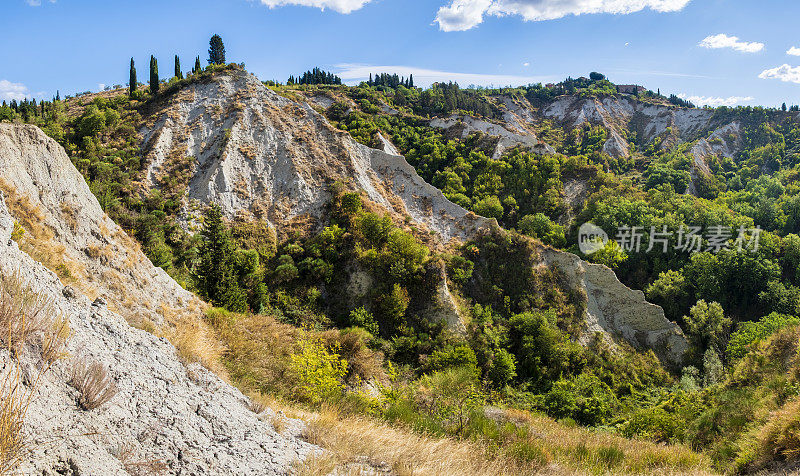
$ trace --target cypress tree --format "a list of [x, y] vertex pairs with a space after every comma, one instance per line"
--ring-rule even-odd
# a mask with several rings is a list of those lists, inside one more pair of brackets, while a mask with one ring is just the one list
[[159, 81], [159, 77], [157, 59], [151, 55], [150, 66], [150, 91], [153, 95], [157, 94], [160, 86]]
[[409, 88], [414, 88], [413, 75], [414, 74], [410, 74], [409, 79]]
[[210, 41], [209, 57], [208, 62], [210, 64], [219, 65], [223, 65], [226, 63], [225, 54], [225, 48], [221, 37], [215, 34]]
[[196, 74], [202, 71], [202, 67], [200, 62], [200, 58], [198, 55], [196, 58], [195, 65], [193, 71], [194, 74]]
[[[57, 92], [55, 99], [56, 101], [60, 101], [60, 93], [58, 89]], [[135, 68], [134, 70], [134, 75], [135, 73]]]
[[179, 79], [183, 79], [183, 75], [181, 69], [179, 56], [175, 54], [175, 77]]
[[[131, 58], [130, 67], [129, 93], [131, 97], [136, 92], [137, 88], [137, 76], [133, 58]], [[58, 101], [58, 92], [56, 98]]]
[[230, 310], [238, 312], [246, 311], [246, 296], [238, 284], [234, 264], [234, 245], [229, 233], [222, 219], [222, 213], [220, 207], [216, 204], [209, 207], [204, 214], [204, 224], [201, 232], [200, 261], [197, 274], [199, 289], [202, 295], [209, 299], [213, 304], [226, 307]]

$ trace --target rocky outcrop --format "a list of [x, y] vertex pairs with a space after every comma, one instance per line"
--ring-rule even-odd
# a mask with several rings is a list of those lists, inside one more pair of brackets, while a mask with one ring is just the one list
[[575, 255], [542, 246], [541, 253], [543, 265], [557, 269], [566, 277], [571, 288], [579, 290], [585, 295], [584, 302], [586, 329], [583, 336], [584, 344], [598, 331], [612, 341], [623, 340], [638, 349], [652, 349], [662, 362], [673, 368], [679, 368], [688, 345], [685, 337], [677, 324], [666, 319], [663, 308], [647, 302], [642, 291], [630, 289], [621, 283], [612, 270], [605, 266], [586, 262]]
[[64, 281], [77, 287], [91, 298], [103, 297], [110, 307], [123, 315], [131, 322], [140, 323], [145, 319], [161, 325], [165, 312], [198, 313], [205, 305], [192, 294], [182, 288], [161, 269], [153, 266], [135, 242], [105, 214], [83, 177], [73, 165], [62, 147], [36, 127], [28, 125], [0, 124], [0, 191], [4, 191], [12, 215], [26, 230], [25, 241], [38, 259], [57, 271]]
[[[119, 475], [152, 473], [227, 475], [260, 474], [289, 474], [294, 463], [320, 450], [297, 437], [303, 428], [302, 422], [284, 418], [269, 410], [261, 414], [253, 413], [246, 396], [197, 364], [184, 366], [171, 344], [144, 331], [134, 329], [100, 300], [93, 301], [73, 289], [64, 287], [56, 275], [22, 251], [11, 237], [15, 223], [0, 192], [0, 275], [17, 279], [48, 302], [53, 312], [68, 319], [70, 332], [64, 355], [39, 377], [44, 365], [37, 353], [25, 347], [13, 356], [5, 349], [0, 350], [0, 379], [21, 367], [23, 380], [34, 387], [25, 422], [26, 453], [19, 470], [21, 474]], [[98, 362], [105, 368], [118, 389], [110, 401], [93, 410], [82, 410], [77, 403], [79, 392], [69, 384], [76, 364], [82, 362]], [[280, 433], [270, 423], [281, 418]]]
[[438, 234], [443, 243], [453, 238], [462, 240], [489, 222], [448, 201], [439, 190], [426, 183], [402, 157], [356, 143], [347, 133], [335, 129], [307, 103], [297, 103], [276, 94], [251, 75], [243, 71], [232, 71], [205, 82], [191, 84], [169, 99], [168, 104], [151, 116], [142, 132], [147, 166], [147, 187], [158, 188], [162, 177], [170, 174], [176, 162], [185, 161], [192, 171], [186, 180], [183, 221], [190, 224], [197, 204], [218, 203], [229, 218], [244, 210], [273, 223], [286, 223], [299, 216], [321, 217], [329, 200], [328, 185], [339, 180], [363, 192], [368, 199], [400, 219], [409, 215], [418, 224]]
[[615, 157], [627, 157], [630, 152], [624, 131], [629, 130], [637, 134], [639, 144], [648, 145], [658, 138], [665, 139], [665, 144], [673, 144], [675, 140], [686, 142], [695, 140], [706, 131], [713, 129], [719, 125], [715, 123], [713, 110], [674, 107], [643, 102], [629, 96], [611, 96], [587, 98], [572, 95], [559, 97], [541, 109], [540, 113], [542, 117], [554, 120], [570, 127], [578, 127], [584, 124], [602, 125], [609, 133], [603, 152]]
[[463, 139], [474, 133], [478, 133], [497, 138], [497, 142], [491, 158], [499, 159], [506, 151], [515, 147], [522, 147], [541, 154], [551, 154], [556, 152], [550, 146], [541, 142], [532, 131], [525, 129], [518, 131], [506, 126], [465, 115], [452, 115], [446, 118], [433, 118], [428, 125], [435, 128], [443, 129]]

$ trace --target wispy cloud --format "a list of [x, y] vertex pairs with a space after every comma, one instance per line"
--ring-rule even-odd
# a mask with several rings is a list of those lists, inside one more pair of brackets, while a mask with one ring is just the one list
[[[42, 0], [25, 0], [25, 1], [29, 6], [36, 7], [41, 6], [42, 2]], [[57, 0], [49, 0], [49, 3], [56, 3]]]
[[778, 79], [784, 82], [800, 83], [800, 66], [796, 67], [793, 67], [787, 64], [783, 64], [783, 65], [773, 68], [765, 70], [757, 76], [762, 79]]
[[800, 56], [800, 48], [793, 46], [788, 50], [787, 50], [786, 54], [793, 56]]
[[317, 8], [322, 10], [329, 9], [343, 14], [347, 14], [360, 9], [372, 0], [260, 0], [261, 3], [271, 8], [286, 6], [301, 6]]
[[734, 106], [738, 104], [752, 101], [755, 99], [750, 96], [745, 97], [741, 96], [720, 97], [706, 96], [679, 94], [678, 97], [689, 101], [699, 106], [710, 106], [714, 107], [725, 106]]
[[526, 21], [542, 21], [556, 19], [571, 15], [594, 14], [628, 14], [641, 11], [648, 8], [658, 12], [672, 12], [682, 10], [691, 0], [450, 0], [449, 4], [441, 7], [438, 11], [435, 20], [441, 31], [462, 31], [471, 29], [482, 23], [485, 15], [501, 16], [518, 15]]
[[367, 80], [370, 74], [381, 73], [397, 74], [406, 77], [413, 74], [415, 85], [425, 87], [435, 82], [444, 82], [453, 81], [462, 86], [474, 85], [479, 86], [493, 86], [498, 87], [511, 85], [516, 86], [532, 83], [551, 81], [555, 80], [555, 76], [533, 76], [499, 75], [442, 71], [409, 66], [405, 66], [350, 64], [339, 64], [335, 66], [339, 72], [336, 74], [349, 84]]
[[763, 43], [757, 42], [746, 42], [742, 41], [737, 37], [724, 34], [720, 34], [716, 35], [712, 35], [705, 38], [699, 43], [699, 46], [710, 49], [717, 49], [728, 48], [745, 53], [756, 53], [762, 51], [765, 46]]
[[21, 83], [13, 83], [7, 80], [0, 80], [0, 100], [7, 100], [5, 101], [15, 100], [20, 101], [31, 96], [30, 93], [25, 85]]

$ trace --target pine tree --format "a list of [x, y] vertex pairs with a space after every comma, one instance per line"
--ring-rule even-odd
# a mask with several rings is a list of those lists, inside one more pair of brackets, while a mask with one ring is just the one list
[[157, 59], [151, 55], [150, 66], [150, 91], [153, 95], [157, 94], [160, 86]]
[[[137, 76], [133, 57], [131, 58], [130, 67], [130, 71], [129, 90], [130, 96], [133, 96], [137, 89]], [[57, 95], [57, 101], [58, 99], [58, 93]]]
[[175, 54], [175, 77], [178, 79], [183, 79], [183, 75], [181, 69], [179, 56]]
[[215, 34], [210, 41], [209, 57], [208, 62], [209, 64], [218, 65], [223, 65], [226, 63], [225, 54], [225, 48], [221, 37]]
[[194, 74], [196, 74], [202, 71], [202, 68], [199, 55], [196, 58], [195, 65], [193, 71]]
[[202, 295], [218, 306], [223, 306], [233, 311], [240, 312], [246, 311], [246, 296], [238, 284], [236, 277], [234, 263], [234, 245], [229, 233], [222, 219], [222, 213], [219, 205], [212, 205], [205, 212], [199, 253], [200, 261], [197, 271], [198, 286]]

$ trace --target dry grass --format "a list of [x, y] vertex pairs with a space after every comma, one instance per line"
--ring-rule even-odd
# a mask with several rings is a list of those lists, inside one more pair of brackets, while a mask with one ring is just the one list
[[[23, 434], [25, 416], [39, 382], [54, 361], [63, 356], [63, 350], [70, 333], [67, 319], [56, 314], [49, 299], [40, 294], [33, 292], [25, 286], [18, 274], [12, 275], [0, 275], [0, 340], [13, 359], [5, 366], [3, 376], [0, 380], [0, 474], [9, 474], [17, 467], [25, 449]], [[39, 353], [43, 363], [38, 372], [27, 387], [22, 384], [20, 365], [13, 357], [27, 348]]]
[[224, 348], [219, 341], [213, 331], [200, 317], [200, 312], [182, 312], [162, 306], [160, 312], [165, 319], [168, 325], [158, 330], [156, 334], [169, 340], [177, 349], [179, 357], [186, 363], [198, 362], [224, 379], [228, 379], [225, 368], [221, 363]]
[[335, 468], [345, 465], [360, 457], [386, 462], [397, 474], [430, 475], [454, 474], [463, 475], [503, 475], [536, 474], [550, 465], [524, 468], [510, 460], [499, 458], [491, 459], [486, 457], [486, 448], [478, 443], [426, 436], [363, 417], [344, 416], [331, 409], [314, 414], [304, 415], [310, 425], [306, 437], [309, 441], [326, 449], [326, 454], [322, 457], [309, 460], [299, 468], [299, 473], [307, 476], [327, 474]]
[[69, 383], [79, 391], [78, 405], [85, 410], [92, 410], [98, 408], [111, 400], [118, 392], [116, 384], [102, 364], [84, 357], [75, 360], [73, 363], [72, 375]]
[[50, 364], [59, 358], [63, 356], [63, 349], [70, 334], [69, 323], [67, 318], [57, 313], [50, 299], [43, 295], [32, 291], [24, 284], [19, 274], [9, 275], [0, 275], [0, 342], [12, 352], [17, 353], [27, 346], [35, 348], [46, 363]]
[[800, 399], [796, 399], [785, 404], [782, 408], [771, 415], [767, 422], [758, 432], [756, 437], [755, 456], [751, 466], [758, 468], [776, 461], [796, 462], [800, 457]]
[[25, 414], [31, 401], [32, 391], [26, 391], [21, 383], [20, 371], [17, 365], [12, 364], [11, 370], [6, 373], [0, 382], [0, 474], [11, 474], [17, 467], [24, 453], [25, 445], [23, 434]]
[[385, 462], [396, 474], [431, 475], [449, 474], [472, 475], [587, 474], [650, 474], [654, 475], [691, 474], [696, 475], [713, 474], [706, 459], [684, 447], [658, 445], [578, 428], [570, 428], [543, 417], [532, 417], [525, 412], [511, 413], [517, 424], [528, 425], [533, 442], [529, 445], [514, 443], [493, 447], [478, 442], [428, 436], [366, 417], [346, 416], [332, 409], [326, 409], [317, 413], [303, 413], [299, 416], [309, 422], [306, 439], [328, 450], [322, 457], [309, 459], [297, 468], [299, 473], [305, 475], [321, 475], [346, 467], [354, 461], [365, 458], [371, 461]]
[[123, 444], [112, 451], [113, 456], [120, 461], [128, 474], [136, 476], [145, 476], [165, 474], [168, 470], [169, 466], [161, 460], [153, 459], [140, 459], [133, 445], [129, 444]]

